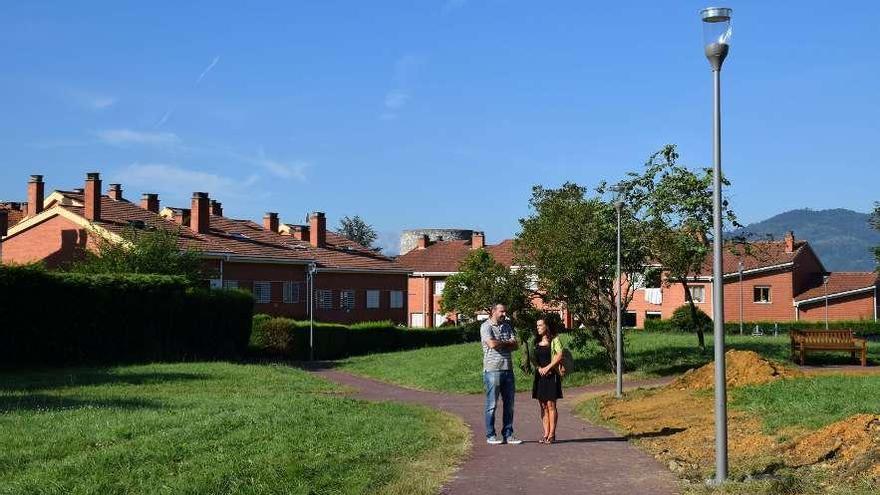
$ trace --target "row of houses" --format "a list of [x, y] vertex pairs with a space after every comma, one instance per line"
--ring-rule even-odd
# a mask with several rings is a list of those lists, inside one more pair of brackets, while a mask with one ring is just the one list
[[[324, 212], [311, 212], [308, 224], [283, 223], [276, 212], [267, 212], [261, 223], [224, 216], [222, 204], [205, 192], [194, 192], [189, 207], [162, 207], [157, 193], [144, 193], [137, 204], [124, 196], [121, 184], [110, 184], [105, 194], [99, 173], [88, 173], [82, 188], [53, 191], [46, 196], [43, 176], [32, 175], [27, 185], [27, 202], [0, 202], [0, 262], [26, 263], [40, 261], [53, 268], [71, 262], [96, 243], [96, 236], [121, 242], [126, 229], [178, 229], [180, 248], [200, 251], [212, 287], [236, 287], [253, 292], [257, 311], [295, 318], [308, 318], [308, 282], [314, 283], [314, 316], [319, 321], [340, 322], [387, 320], [416, 327], [435, 327], [458, 322], [459, 315], [441, 312], [440, 300], [446, 279], [457, 272], [462, 261], [473, 249], [484, 249], [505, 266], [516, 268], [513, 239], [487, 245], [484, 232], [468, 231], [461, 238], [447, 239], [419, 234], [396, 259], [384, 256], [327, 229]], [[781, 241], [752, 242], [748, 249], [730, 247], [724, 259], [725, 321], [808, 321], [831, 320], [876, 320], [878, 315], [878, 278], [875, 272], [828, 272], [809, 244], [790, 233]], [[668, 317], [686, 301], [683, 284], [669, 280], [660, 267], [648, 267], [645, 276], [633, 281], [635, 295], [625, 311], [625, 325], [642, 328], [647, 319]], [[706, 258], [704, 270], [687, 278], [689, 289], [694, 302], [711, 316], [712, 310], [711, 258]], [[568, 326], [576, 324], [563, 308], [552, 308], [535, 298], [534, 305], [545, 310], [558, 310]]]

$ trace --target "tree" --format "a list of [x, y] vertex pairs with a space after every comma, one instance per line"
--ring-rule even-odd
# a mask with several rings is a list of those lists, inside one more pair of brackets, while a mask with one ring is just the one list
[[[540, 286], [540, 296], [547, 302], [565, 307], [584, 328], [575, 330], [575, 345], [584, 345], [590, 335], [594, 337], [603, 349], [609, 366], [613, 369], [616, 363], [615, 357], [616, 273], [616, 211], [612, 203], [597, 196], [588, 197], [586, 188], [573, 183], [566, 183], [558, 189], [548, 189], [541, 186], [534, 186], [530, 203], [532, 211], [529, 217], [520, 220], [521, 228], [516, 245], [518, 264], [529, 267]], [[622, 220], [621, 273], [629, 276], [640, 271], [645, 262], [644, 241], [642, 231], [629, 213], [624, 209]], [[632, 289], [623, 283], [622, 302], [623, 308], [632, 298]]]
[[[880, 202], [875, 202], [873, 212], [872, 212], [870, 221], [873, 228], [876, 230], [880, 231]], [[880, 246], [876, 246], [874, 249], [875, 258], [877, 262], [877, 266], [876, 270], [880, 273]]]
[[90, 239], [94, 240], [94, 250], [85, 250], [82, 260], [70, 265], [69, 271], [84, 273], [133, 273], [178, 275], [183, 276], [192, 282], [197, 282], [205, 278], [203, 261], [199, 252], [195, 250], [180, 248], [179, 231], [160, 229], [141, 229], [129, 227], [123, 231], [121, 240], [106, 237], [99, 232], [93, 231]]
[[365, 222], [360, 216], [356, 215], [353, 217], [345, 216], [340, 220], [340, 224], [338, 230], [341, 235], [368, 248], [372, 248], [374, 243], [377, 238], [377, 234], [373, 227]]
[[480, 312], [489, 312], [493, 304], [503, 303], [514, 317], [530, 306], [530, 295], [528, 274], [523, 270], [511, 269], [496, 261], [486, 249], [475, 249], [470, 252], [460, 265], [457, 273], [448, 277], [443, 290], [440, 305], [443, 312], [459, 312], [470, 317]]
[[[710, 168], [694, 171], [677, 163], [679, 156], [675, 145], [667, 145], [662, 149], [650, 156], [642, 173], [629, 173], [627, 178], [616, 186], [645, 230], [646, 245], [650, 260], [661, 265], [667, 274], [666, 284], [681, 283], [693, 320], [697, 321], [698, 315], [688, 282], [689, 277], [701, 274], [708, 253], [712, 252], [713, 214], [713, 172]], [[739, 227], [736, 217], [725, 198], [722, 205], [723, 222], [728, 226]], [[697, 334], [699, 346], [705, 349], [704, 326], [694, 326]], [[730, 182], [722, 177], [722, 184], [727, 187]], [[599, 190], [605, 190], [608, 186], [602, 185]]]

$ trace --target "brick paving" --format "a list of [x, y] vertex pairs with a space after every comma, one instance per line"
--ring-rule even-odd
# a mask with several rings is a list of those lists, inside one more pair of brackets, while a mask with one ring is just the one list
[[[376, 401], [393, 401], [425, 405], [457, 415], [469, 426], [473, 447], [453, 477], [441, 490], [442, 494], [480, 495], [485, 494], [564, 494], [665, 495], [677, 493], [677, 481], [675, 476], [654, 459], [631, 445], [622, 437], [606, 429], [581, 420], [572, 414], [570, 399], [584, 393], [609, 391], [613, 386], [591, 386], [564, 390], [567, 398], [560, 401], [557, 443], [550, 446], [537, 443], [541, 435], [538, 406], [528, 393], [518, 393], [516, 398], [515, 435], [525, 441], [522, 445], [508, 445], [490, 446], [486, 444], [483, 422], [483, 395], [440, 393], [409, 389], [346, 373], [327, 367], [315, 367], [311, 371], [325, 378], [354, 389], [354, 396], [360, 399]], [[647, 386], [661, 384], [663, 380], [627, 384], [631, 386]], [[500, 432], [501, 406], [496, 414], [497, 428]]]

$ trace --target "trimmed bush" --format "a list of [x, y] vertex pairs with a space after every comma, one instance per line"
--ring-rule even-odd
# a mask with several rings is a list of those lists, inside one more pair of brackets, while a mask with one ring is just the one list
[[37, 266], [0, 266], [0, 361], [6, 364], [51, 365], [90, 363], [108, 363], [231, 358], [244, 354], [250, 337], [253, 300], [247, 292], [192, 288], [183, 277], [160, 275], [95, 275], [49, 272]]
[[[743, 322], [744, 334], [751, 334], [757, 325], [765, 334], [772, 333], [776, 327], [780, 333], [787, 333], [790, 329], [807, 330], [814, 329], [818, 330], [826, 328], [824, 322], [811, 322], [797, 321], [779, 322], [763, 321], [753, 322]], [[848, 329], [853, 330], [859, 335], [880, 335], [880, 322], [875, 322], [871, 320], [857, 320], [853, 321], [829, 321], [829, 329]], [[645, 320], [644, 331], [659, 332], [673, 332], [677, 331], [671, 319], [663, 320]], [[739, 322], [726, 321], [724, 331], [728, 334], [739, 334], [740, 328]], [[712, 332], [711, 322], [708, 332]]]
[[[315, 359], [327, 360], [374, 353], [395, 351], [426, 347], [442, 346], [479, 340], [479, 330], [475, 331], [469, 327], [456, 327], [436, 329], [419, 329], [399, 327], [390, 322], [364, 322], [348, 326], [339, 324], [314, 323]], [[281, 357], [298, 360], [309, 359], [309, 322], [282, 318], [254, 320], [254, 334], [251, 340], [255, 352], [264, 356]]]
[[673, 330], [690, 333], [695, 333], [701, 328], [704, 332], [711, 332], [713, 327], [712, 319], [703, 311], [699, 308], [696, 308], [696, 317], [692, 312], [691, 308], [687, 305], [683, 305], [676, 309], [670, 319], [670, 323]]

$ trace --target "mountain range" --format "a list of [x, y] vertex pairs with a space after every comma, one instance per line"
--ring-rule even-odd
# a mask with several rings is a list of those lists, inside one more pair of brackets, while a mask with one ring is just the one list
[[807, 240], [829, 271], [872, 271], [878, 267], [873, 254], [873, 247], [880, 245], [880, 232], [872, 228], [869, 222], [870, 215], [846, 209], [829, 209], [825, 210], [797, 209], [778, 214], [765, 220], [748, 225], [733, 232], [734, 235], [746, 235], [748, 239], [756, 240], [769, 237], [775, 239], [781, 239], [787, 231], [793, 231], [796, 239]]

